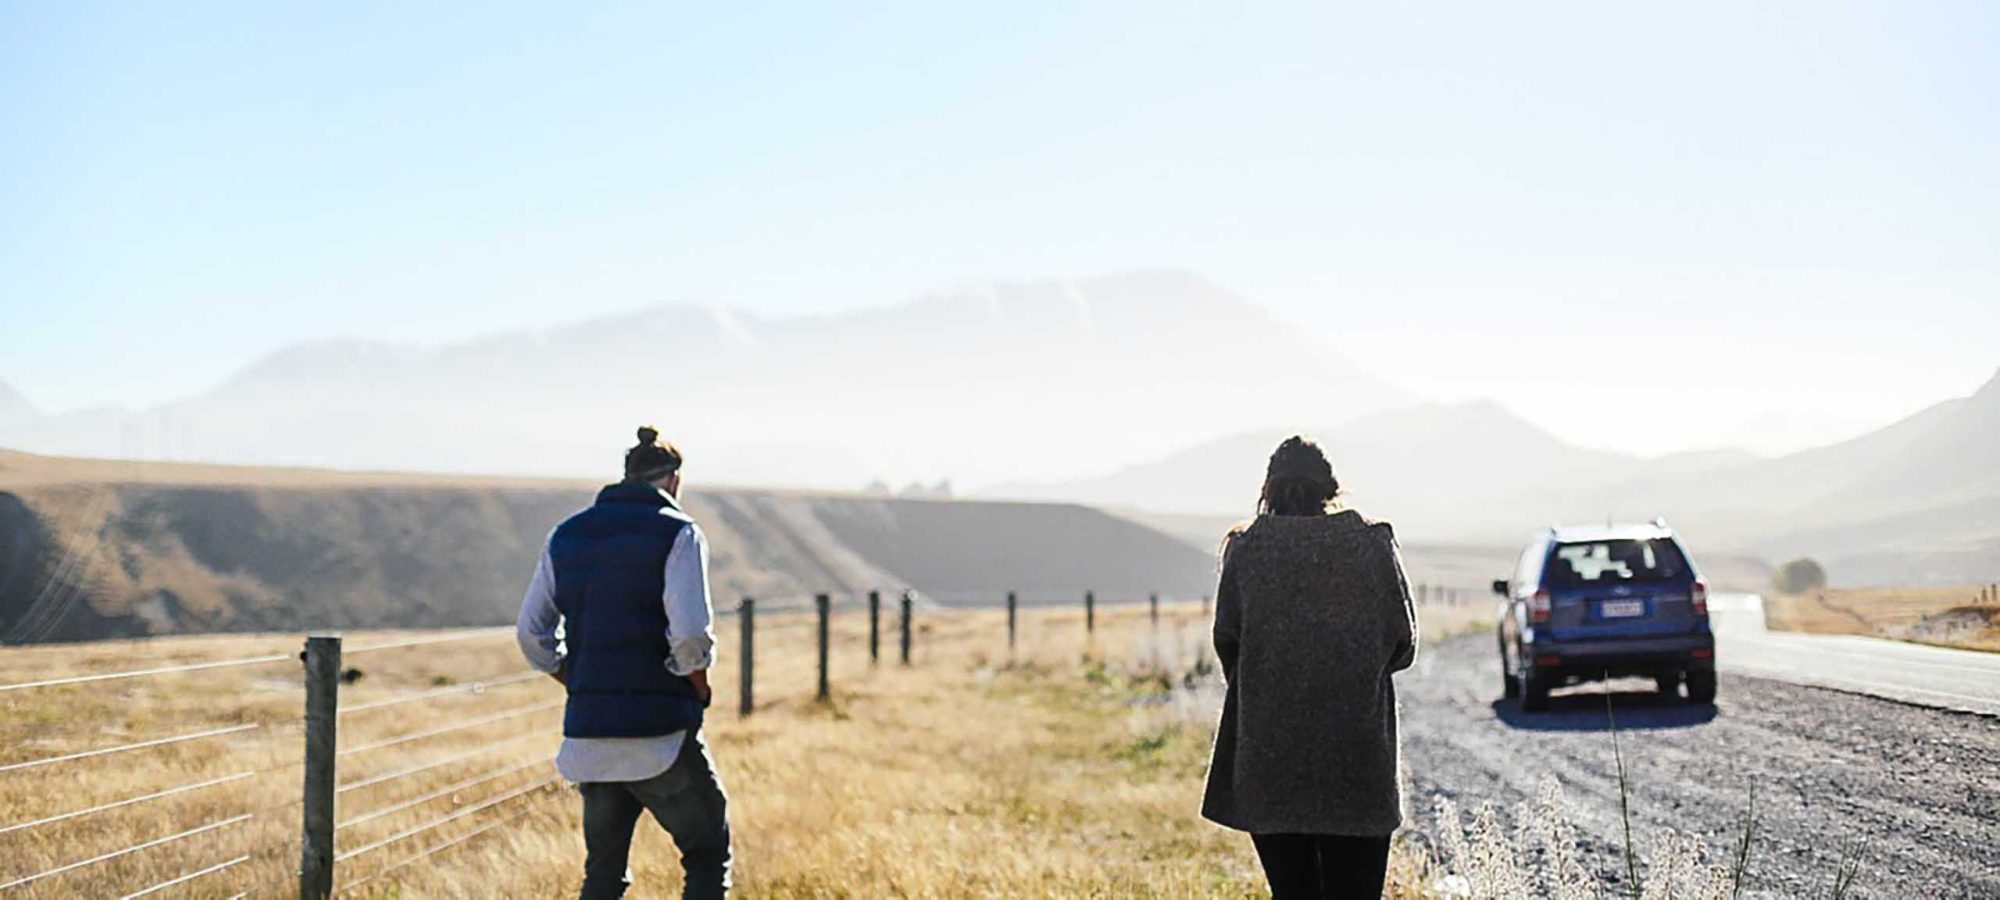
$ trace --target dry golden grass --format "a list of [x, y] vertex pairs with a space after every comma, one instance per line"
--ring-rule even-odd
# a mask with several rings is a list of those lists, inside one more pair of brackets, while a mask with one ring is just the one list
[[[1248, 840], [1195, 816], [1218, 693], [1208, 667], [1206, 618], [1192, 605], [1167, 607], [1156, 629], [1142, 607], [1100, 608], [1096, 639], [1086, 642], [1080, 609], [1023, 609], [1017, 653], [1008, 654], [1001, 611], [920, 611], [913, 666], [897, 665], [893, 614], [885, 608], [881, 666], [867, 662], [865, 611], [844, 607], [835, 613], [831, 703], [813, 702], [814, 660], [808, 616], [762, 614], [757, 623], [756, 714], [737, 718], [737, 626], [727, 615], [719, 628], [724, 654], [707, 736], [731, 799], [738, 891], [745, 896], [1256, 896], [1263, 886]], [[0, 693], [0, 765], [222, 727], [256, 725], [243, 733], [0, 773], [0, 827], [200, 781], [256, 773], [224, 784], [0, 836], [0, 883], [248, 812], [252, 819], [28, 884], [22, 897], [116, 896], [249, 854], [250, 860], [161, 893], [210, 897], [286, 894], [298, 856], [301, 687], [295, 635], [247, 635], [22, 648], [0, 652], [0, 684], [266, 654], [286, 655], [276, 663]], [[548, 765], [558, 738], [560, 688], [542, 677], [525, 677], [508, 630], [458, 640], [362, 653], [360, 648], [432, 636], [420, 632], [348, 634], [346, 663], [363, 674], [340, 694], [343, 708], [422, 695], [426, 699], [343, 714], [339, 782], [346, 785], [447, 759], [443, 765], [341, 794], [339, 821], [411, 804], [340, 830], [336, 848], [345, 853], [510, 794], [519, 795], [340, 863], [337, 884], [365, 879], [353, 896], [556, 897], [574, 893], [582, 860], [578, 800]], [[669, 894], [679, 883], [677, 856], [661, 831], [646, 819], [634, 844], [635, 896]], [[375, 750], [355, 749], [516, 710], [532, 711]], [[1421, 864], [1414, 848], [1399, 845], [1396, 877], [1413, 884]], [[437, 854], [386, 872], [385, 868], [447, 843]]]
[[1800, 594], [1774, 594], [1766, 598], [1766, 622], [1771, 629], [1826, 634], [1848, 634], [1884, 637], [1987, 651], [2000, 651], [2000, 606], [1989, 597], [1983, 605], [1979, 586], [1826, 589]]

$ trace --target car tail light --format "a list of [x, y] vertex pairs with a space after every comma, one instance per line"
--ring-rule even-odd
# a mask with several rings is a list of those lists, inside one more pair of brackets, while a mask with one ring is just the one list
[[1546, 590], [1538, 590], [1530, 597], [1528, 605], [1529, 621], [1533, 623], [1545, 623], [1549, 620], [1552, 606], [1550, 592]]
[[1708, 588], [1704, 581], [1696, 581], [1692, 584], [1690, 594], [1693, 613], [1698, 616], [1708, 616]]

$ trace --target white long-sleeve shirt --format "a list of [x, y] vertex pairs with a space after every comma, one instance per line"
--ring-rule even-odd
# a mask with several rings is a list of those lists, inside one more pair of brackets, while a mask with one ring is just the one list
[[[669, 655], [664, 663], [669, 672], [682, 676], [711, 667], [714, 661], [713, 615], [707, 587], [708, 554], [705, 538], [698, 526], [690, 523], [679, 533], [665, 561], [663, 599]], [[565, 738], [555, 761], [560, 774], [573, 783], [639, 781], [659, 775], [674, 763], [685, 740], [685, 730], [661, 736], [622, 738]], [[546, 546], [525, 594], [517, 625], [517, 642], [530, 667], [549, 674], [560, 669], [562, 658], [557, 631], [562, 617], [554, 602], [555, 584], [550, 555]]]

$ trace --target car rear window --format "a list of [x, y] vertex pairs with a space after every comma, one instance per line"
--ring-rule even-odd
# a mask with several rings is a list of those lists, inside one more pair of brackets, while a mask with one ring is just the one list
[[1676, 543], [1667, 537], [1644, 540], [1623, 539], [1566, 543], [1557, 546], [1543, 575], [1543, 586], [1552, 588], [1573, 587], [1618, 583], [1675, 581], [1688, 574], [1687, 562]]

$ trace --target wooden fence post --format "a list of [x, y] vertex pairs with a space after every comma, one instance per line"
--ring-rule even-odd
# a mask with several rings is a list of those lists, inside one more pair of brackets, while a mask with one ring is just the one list
[[341, 637], [337, 635], [309, 635], [305, 644], [305, 717], [301, 857], [299, 873], [300, 900], [322, 900], [331, 896], [333, 889], [336, 770], [336, 733], [338, 714], [338, 690], [341, 667]]
[[821, 593], [814, 596], [817, 613], [818, 675], [816, 698], [822, 702], [830, 700], [829, 669], [829, 634], [830, 598], [828, 594]]
[[1011, 654], [1016, 646], [1017, 596], [1014, 591], [1008, 591], [1006, 598], [1007, 624], [1007, 647]]
[[913, 590], [905, 589], [901, 596], [900, 653], [901, 664], [906, 666], [910, 664], [912, 621]]
[[1209, 616], [1211, 612], [1211, 599], [1209, 595], [1204, 594], [1201, 598], [1201, 613], [1203, 617]]
[[1086, 624], [1086, 629], [1087, 635], [1094, 635], [1094, 591], [1086, 591], [1085, 598]]
[[739, 609], [740, 632], [739, 717], [750, 715], [754, 707], [754, 642], [755, 600], [747, 596], [742, 599]]
[[879, 640], [880, 590], [870, 590], [868, 594], [869, 628], [869, 651], [871, 666], [879, 662]]
[[1149, 611], [1150, 623], [1152, 627], [1157, 628], [1159, 620], [1159, 596], [1157, 592], [1149, 594]]

